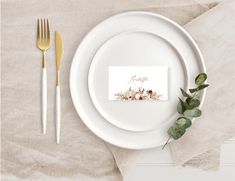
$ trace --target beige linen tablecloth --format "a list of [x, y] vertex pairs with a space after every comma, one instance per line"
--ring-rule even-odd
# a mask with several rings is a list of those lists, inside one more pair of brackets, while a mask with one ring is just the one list
[[[220, 2], [213, 0], [202, 1], [184, 0], [145, 0], [134, 1], [119, 0], [115, 1], [105, 0], [47, 0], [43, 1], [37, 0], [2, 0], [1, 5], [1, 13], [2, 17], [1, 26], [2, 30], [1, 35], [1, 58], [2, 70], [1, 95], [2, 99], [1, 104], [2, 129], [1, 140], [2, 180], [56, 180], [60, 181], [73, 180], [122, 180], [122, 176], [137, 160], [146, 151], [137, 151], [121, 149], [110, 145], [101, 140], [88, 130], [82, 122], [74, 109], [69, 92], [69, 71], [73, 55], [81, 40], [90, 29], [105, 18], [120, 12], [132, 10], [144, 10], [158, 13], [169, 17], [182, 25], [188, 23], [185, 27], [192, 35], [198, 43], [205, 58], [209, 76], [210, 85], [203, 110], [203, 117], [198, 119], [182, 139], [171, 144], [172, 156], [178, 164], [186, 164], [208, 169], [218, 167], [219, 152], [216, 148], [225, 140], [231, 137], [235, 131], [234, 119], [233, 117], [235, 106], [234, 98], [235, 94], [235, 87], [230, 85], [235, 81], [235, 41], [235, 23], [233, 19], [235, 15], [235, 5], [233, 0]], [[36, 48], [36, 19], [43, 17], [49, 18], [51, 24], [52, 40], [52, 46], [47, 54], [48, 96], [48, 108], [47, 135], [41, 135], [40, 108], [41, 52]], [[58, 29], [63, 35], [65, 49], [61, 73], [61, 102], [62, 115], [61, 145], [55, 145], [54, 113], [55, 89], [55, 56], [54, 33]], [[191, 150], [193, 144], [194, 150]]]

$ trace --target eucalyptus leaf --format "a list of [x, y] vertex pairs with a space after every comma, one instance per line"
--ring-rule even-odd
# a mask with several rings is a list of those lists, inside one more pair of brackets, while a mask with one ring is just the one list
[[197, 109], [199, 108], [193, 108], [195, 109], [187, 110], [184, 112], [184, 116], [191, 117], [200, 117], [201, 115], [201, 110]]
[[174, 122], [180, 127], [184, 127], [186, 125], [187, 121], [185, 117], [181, 117], [179, 118]]
[[177, 106], [177, 111], [179, 114], [183, 114], [183, 113], [186, 109], [184, 105], [184, 103], [179, 97], [179, 102]]
[[184, 97], [188, 97], [189, 99], [191, 97], [188, 93], [181, 88], [180, 87], [181, 92]]
[[197, 91], [201, 90], [209, 86], [209, 84], [203, 84], [199, 86], [198, 85]]
[[207, 78], [207, 74], [203, 73], [200, 73], [195, 79], [195, 84], [197, 85], [201, 85], [205, 82]]
[[191, 126], [192, 123], [191, 120], [185, 117], [179, 117], [176, 121], [175, 123], [178, 125], [180, 126], [178, 127], [183, 127], [185, 129]]
[[201, 90], [209, 86], [209, 84], [201, 84], [203, 85], [199, 85], [197, 88], [191, 89], [189, 89], [190, 93], [193, 93]]
[[192, 93], [196, 92], [197, 90], [197, 88], [193, 88], [195, 89], [189, 89], [189, 92]]
[[187, 98], [185, 102], [185, 107], [188, 109], [192, 109], [199, 106], [200, 104], [200, 100], [199, 100], [195, 98]]
[[184, 127], [181, 127], [176, 124], [172, 125], [168, 130], [169, 137], [170, 135], [174, 140], [175, 138], [175, 140], [180, 138], [185, 132], [185, 131]]

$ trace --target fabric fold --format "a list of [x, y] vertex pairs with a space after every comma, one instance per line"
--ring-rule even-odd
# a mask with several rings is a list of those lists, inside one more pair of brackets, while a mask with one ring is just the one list
[[[194, 157], [199, 160], [206, 159], [205, 157], [200, 158], [199, 155], [209, 151], [210, 149], [214, 149], [229, 139], [235, 136], [235, 123], [234, 119], [235, 101], [235, 86], [232, 85], [235, 80], [235, 63], [234, 59], [235, 55], [235, 30], [235, 20], [230, 17], [235, 17], [235, 2], [231, 0], [228, 0], [221, 3], [208, 12], [197, 18], [185, 26], [186, 30], [189, 31], [198, 44], [204, 57], [208, 74], [208, 82], [210, 86], [207, 91], [206, 98], [202, 109], [203, 113], [201, 117], [195, 120], [193, 125], [182, 138], [171, 143], [171, 147], [176, 163], [181, 164], [185, 164], [192, 163]], [[215, 161], [214, 169], [220, 165]], [[203, 24], [203, 28], [198, 28], [202, 26]]]

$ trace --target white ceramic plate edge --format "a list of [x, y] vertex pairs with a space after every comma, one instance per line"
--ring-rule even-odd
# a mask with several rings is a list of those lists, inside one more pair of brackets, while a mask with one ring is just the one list
[[[179, 25], [173, 21], [167, 18], [157, 14], [149, 12], [141, 11], [129, 11], [123, 13], [112, 16], [109, 18], [101, 22], [97, 25], [85, 35], [85, 36], [78, 47], [73, 57], [73, 59], [70, 70], [70, 82], [69, 84], [70, 88], [70, 92], [74, 106], [78, 114], [82, 120], [89, 129], [93, 131], [93, 133], [107, 142], [113, 145], [129, 149], [143, 149], [152, 148], [161, 145], [154, 145], [146, 147], [140, 147], [136, 146], [136, 147], [119, 143], [114, 142], [108, 137], [98, 130], [94, 131], [92, 125], [87, 122], [86, 121], [87, 117], [85, 113], [79, 111], [80, 107], [76, 103], [77, 99], [75, 95], [73, 93], [74, 88], [73, 83], [73, 77], [72, 75], [74, 74], [73, 69], [74, 60], [75, 60], [79, 53], [79, 49], [81, 49], [83, 45], [83, 42], [85, 42], [89, 35], [93, 33], [97, 28], [99, 26], [108, 21], [112, 18], [116, 18], [127, 15], [128, 14], [142, 14], [154, 16], [158, 18], [162, 19], [174, 25], [182, 31], [187, 37], [190, 40], [194, 47], [191, 47], [197, 51], [198, 55], [201, 60], [200, 65], [204, 73], [205, 72], [206, 74], [206, 69], [203, 57], [200, 50], [198, 46], [189, 33]], [[201, 98], [201, 103], [199, 107], [200, 108], [201, 108], [205, 99], [206, 90], [203, 90]]]

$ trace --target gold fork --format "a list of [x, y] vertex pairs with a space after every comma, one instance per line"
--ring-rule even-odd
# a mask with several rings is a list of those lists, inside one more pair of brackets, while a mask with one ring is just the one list
[[46, 127], [47, 109], [47, 83], [46, 68], [46, 64], [45, 53], [50, 47], [50, 33], [49, 24], [48, 20], [39, 20], [38, 18], [37, 27], [37, 46], [42, 52], [42, 79], [41, 86], [42, 91], [41, 100], [41, 112], [42, 126], [42, 130], [43, 134], [46, 134]]

